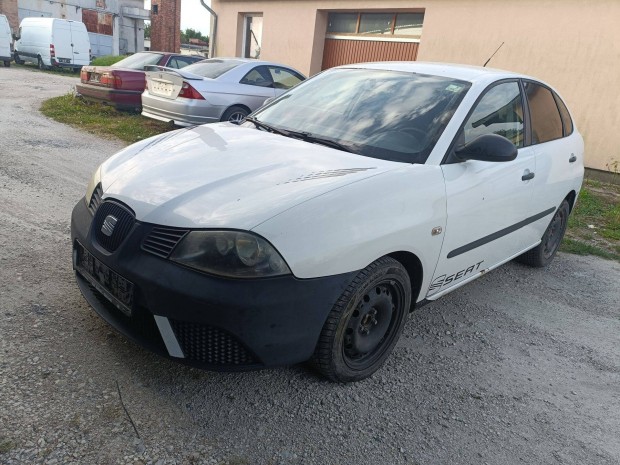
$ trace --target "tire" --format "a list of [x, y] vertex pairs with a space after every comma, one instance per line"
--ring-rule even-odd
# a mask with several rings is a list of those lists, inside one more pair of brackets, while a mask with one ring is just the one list
[[545, 267], [551, 263], [557, 251], [566, 231], [570, 209], [568, 202], [564, 200], [556, 211], [550, 223], [542, 237], [541, 243], [536, 247], [528, 251], [516, 258], [517, 262], [533, 267]]
[[23, 65], [25, 62], [19, 58], [19, 56], [16, 52], [14, 55], [14, 59], [15, 63], [19, 65]]
[[312, 360], [314, 365], [322, 375], [335, 382], [349, 382], [361, 380], [370, 376], [381, 367], [391, 352], [402, 332], [411, 304], [411, 286], [409, 276], [403, 266], [397, 261], [389, 257], [383, 257], [362, 270], [342, 294], [330, 312], [321, 332]]
[[242, 121], [249, 113], [246, 109], [240, 106], [232, 106], [225, 111], [221, 118], [221, 121], [226, 121], [230, 122], [234, 124], [240, 124]]
[[46, 68], [46, 67], [43, 62], [40, 56], [38, 57], [37, 66], [39, 70], [45, 70]]
[[10, 67], [10, 60], [4, 60], [4, 66], [6, 67]]

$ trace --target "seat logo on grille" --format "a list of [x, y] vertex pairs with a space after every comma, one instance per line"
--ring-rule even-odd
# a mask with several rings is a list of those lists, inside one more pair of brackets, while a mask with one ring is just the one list
[[111, 237], [114, 231], [114, 229], [118, 220], [115, 216], [111, 215], [108, 215], [105, 219], [101, 228], [101, 232], [105, 235], [109, 237]]

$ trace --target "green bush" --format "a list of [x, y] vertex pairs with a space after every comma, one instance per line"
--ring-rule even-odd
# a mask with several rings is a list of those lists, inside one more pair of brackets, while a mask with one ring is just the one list
[[91, 65], [96, 66], [109, 66], [125, 58], [126, 58], [127, 55], [117, 56], [110, 55], [106, 55], [106, 56], [97, 57], [92, 61]]

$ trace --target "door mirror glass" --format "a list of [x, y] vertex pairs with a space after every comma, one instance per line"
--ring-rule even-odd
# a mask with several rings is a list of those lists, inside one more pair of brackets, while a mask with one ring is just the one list
[[472, 141], [459, 148], [455, 151], [456, 158], [462, 161], [471, 160], [475, 160], [493, 162], [506, 162], [514, 160], [517, 157], [518, 151], [517, 147], [509, 140], [502, 136], [495, 134], [486, 134], [478, 137]]

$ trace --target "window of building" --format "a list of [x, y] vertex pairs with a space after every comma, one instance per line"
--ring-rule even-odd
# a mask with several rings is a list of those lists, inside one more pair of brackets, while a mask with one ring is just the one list
[[551, 91], [547, 88], [532, 82], [525, 82], [525, 90], [527, 97], [530, 113], [532, 132], [532, 140], [533, 144], [542, 143], [563, 137], [563, 129], [562, 120], [556, 103]]
[[328, 34], [349, 34], [385, 36], [396, 36], [417, 37], [421, 36], [424, 13], [394, 13], [390, 12], [382, 13], [373, 13], [358, 12], [354, 13], [329, 13], [327, 31]]
[[498, 84], [487, 91], [478, 103], [465, 124], [463, 131], [464, 138], [463, 143], [467, 144], [483, 134], [498, 134], [508, 139], [518, 147], [522, 147], [524, 142], [523, 108], [519, 86], [517, 81]]

